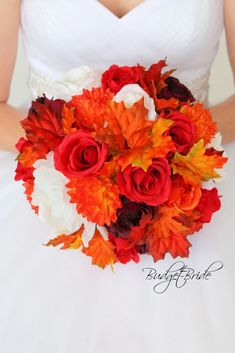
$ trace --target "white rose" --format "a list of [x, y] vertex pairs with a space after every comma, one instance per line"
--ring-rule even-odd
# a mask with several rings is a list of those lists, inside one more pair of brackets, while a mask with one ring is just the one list
[[[88, 246], [89, 241], [92, 239], [96, 228], [96, 224], [89, 221], [76, 211], [76, 205], [71, 203], [67, 191], [66, 184], [70, 181], [63, 174], [55, 169], [53, 158], [53, 152], [48, 153], [47, 160], [43, 159], [39, 160], [34, 163], [35, 170], [33, 174], [35, 178], [34, 183], [34, 190], [32, 194], [32, 204], [39, 207], [39, 217], [50, 226], [55, 233], [68, 235], [77, 231], [84, 223], [84, 231], [82, 237], [84, 246]], [[107, 239], [107, 235], [105, 229], [102, 227], [98, 227], [101, 233]]]
[[64, 75], [64, 83], [66, 83], [67, 87], [69, 87], [71, 91], [75, 92], [77, 94], [82, 93], [83, 88], [90, 89], [93, 87], [99, 87], [101, 84], [101, 75], [99, 72], [92, 69], [87, 66], [83, 65], [71, 70]]
[[152, 120], [151, 121], [155, 120], [157, 114], [156, 113], [155, 108], [154, 101], [140, 85], [136, 84], [129, 84], [125, 86], [115, 95], [113, 100], [118, 103], [119, 102], [123, 101], [126, 108], [130, 108], [131, 107], [138, 101], [143, 97], [144, 97], [144, 105], [147, 110], [148, 108], [148, 120]]

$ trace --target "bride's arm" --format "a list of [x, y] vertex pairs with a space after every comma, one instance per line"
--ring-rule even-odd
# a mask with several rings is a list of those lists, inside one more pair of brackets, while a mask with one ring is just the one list
[[5, 1], [0, 1], [0, 149], [10, 150], [14, 151], [15, 149], [14, 145], [19, 137], [24, 135], [19, 121], [23, 118], [19, 111], [7, 104], [9, 93], [12, 74], [14, 67], [16, 55], [20, 13], [20, 0], [7, 0]]
[[[212, 114], [214, 118], [217, 122], [219, 131], [223, 134], [223, 142], [226, 143], [235, 140], [235, 94], [226, 100], [218, 104], [211, 108]], [[227, 44], [230, 61], [234, 76], [235, 81], [235, 0], [224, 0], [225, 29], [226, 31]]]

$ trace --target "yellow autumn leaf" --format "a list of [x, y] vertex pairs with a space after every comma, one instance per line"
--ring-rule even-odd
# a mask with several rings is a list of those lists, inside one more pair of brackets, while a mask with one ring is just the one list
[[202, 180], [203, 181], [207, 181], [212, 178], [221, 178], [216, 169], [224, 167], [222, 166], [227, 162], [227, 158], [222, 156], [218, 154], [208, 155], [205, 154], [206, 150], [204, 144], [204, 140], [202, 139], [193, 146], [187, 155], [182, 155], [176, 152], [172, 161], [171, 166], [174, 174], [179, 174], [183, 177], [185, 182], [195, 186], [200, 184]]

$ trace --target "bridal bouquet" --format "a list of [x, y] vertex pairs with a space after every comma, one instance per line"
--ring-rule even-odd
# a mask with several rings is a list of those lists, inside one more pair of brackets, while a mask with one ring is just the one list
[[89, 78], [88, 84], [68, 101], [61, 99], [49, 99], [44, 95], [33, 101], [27, 117], [21, 122], [27, 138], [21, 138], [16, 145], [19, 151], [15, 180], [22, 180], [27, 198], [35, 212], [50, 226], [56, 237], [46, 245], [59, 246], [63, 249], [78, 249], [92, 258], [92, 263], [104, 268], [117, 262], [125, 264], [131, 260], [138, 262], [141, 254], [150, 254], [155, 261], [164, 258], [166, 253], [170, 253], [172, 257], [188, 257], [191, 244], [187, 237], [201, 229], [204, 224], [211, 221], [212, 214], [220, 208], [220, 199], [216, 187], [208, 188], [206, 182], [220, 177], [220, 171], [227, 159], [218, 143], [219, 137], [209, 111], [201, 103], [196, 101], [188, 88], [172, 75], [174, 70], [168, 71], [164, 69], [166, 64], [164, 59], [147, 69], [139, 65], [131, 67], [113, 65], [93, 81]]

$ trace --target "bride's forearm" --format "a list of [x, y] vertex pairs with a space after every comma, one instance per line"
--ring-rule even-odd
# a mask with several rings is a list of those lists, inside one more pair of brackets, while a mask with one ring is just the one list
[[223, 143], [228, 143], [234, 141], [235, 141], [235, 95], [233, 95], [226, 100], [212, 107], [210, 107], [210, 110], [214, 119], [217, 123], [218, 129], [221, 132], [223, 139], [222, 138]]
[[0, 103], [0, 149], [2, 149], [16, 152], [16, 150], [15, 145], [18, 139], [22, 136], [24, 136], [24, 132], [20, 124], [20, 120], [22, 120], [24, 116], [15, 108], [5, 103]]

